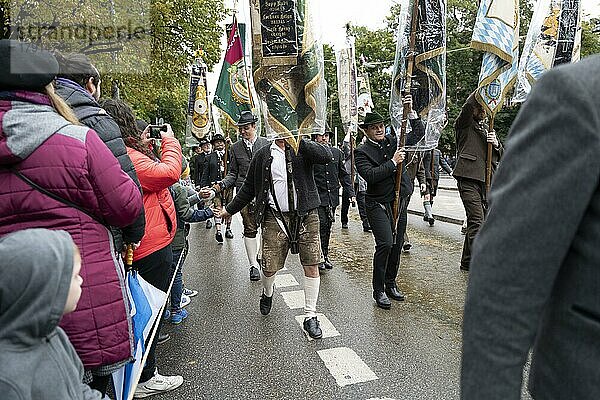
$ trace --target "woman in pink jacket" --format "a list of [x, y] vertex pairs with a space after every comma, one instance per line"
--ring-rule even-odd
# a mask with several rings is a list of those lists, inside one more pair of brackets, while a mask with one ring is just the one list
[[81, 251], [82, 261], [81, 275], [83, 279], [81, 299], [75, 311], [63, 317], [60, 323], [84, 364], [87, 380], [93, 379], [92, 386], [104, 392], [111, 372], [130, 361], [132, 354], [131, 324], [128, 301], [125, 290], [123, 265], [106, 224], [119, 227], [126, 226], [134, 221], [142, 208], [141, 193], [135, 184], [122, 170], [117, 160], [93, 130], [80, 126], [71, 110], [54, 92], [52, 83], [59, 67], [51, 53], [14, 41], [0, 40], [0, 183], [0, 235], [29, 228], [43, 228], [68, 231]]

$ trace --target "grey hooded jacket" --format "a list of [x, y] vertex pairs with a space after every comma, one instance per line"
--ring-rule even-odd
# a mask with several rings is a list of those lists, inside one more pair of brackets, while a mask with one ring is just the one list
[[58, 325], [67, 300], [73, 268], [73, 241], [67, 232], [41, 229], [31, 229], [13, 233], [0, 238], [0, 324], [0, 397], [5, 400], [54, 399], [68, 400], [73, 399], [101, 399], [101, 394], [82, 383], [83, 375], [83, 366], [74, 349], [63, 330]]

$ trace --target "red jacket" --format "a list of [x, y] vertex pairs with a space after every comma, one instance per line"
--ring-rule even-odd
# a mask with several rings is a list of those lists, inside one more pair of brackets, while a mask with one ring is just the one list
[[134, 251], [134, 261], [141, 259], [171, 243], [175, 235], [177, 226], [175, 205], [168, 188], [180, 179], [182, 167], [182, 151], [178, 140], [174, 138], [163, 138], [161, 150], [162, 160], [153, 160], [141, 152], [128, 147], [127, 152], [132, 161], [142, 188], [146, 223], [144, 236], [138, 249]]

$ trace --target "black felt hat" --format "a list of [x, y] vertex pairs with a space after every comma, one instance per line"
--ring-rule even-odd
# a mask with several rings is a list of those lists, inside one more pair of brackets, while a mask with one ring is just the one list
[[371, 113], [367, 113], [364, 120], [360, 125], [360, 127], [364, 129], [371, 125], [373, 125], [381, 123], [385, 123], [386, 120], [378, 113], [377, 112], [373, 112]]
[[198, 146], [200, 146], [200, 147], [206, 144], [207, 144], [211, 143], [205, 138], [203, 138], [199, 140], [199, 142]]
[[0, 90], [15, 89], [34, 90], [38, 90], [42, 89], [54, 80], [59, 71], [59, 66], [55, 57], [49, 52], [39, 48], [33, 44], [14, 40], [2, 39], [0, 42]]
[[214, 142], [218, 141], [222, 141], [225, 142], [225, 139], [223, 135], [221, 134], [214, 134], [212, 138], [210, 142], [210, 143], [214, 145]]
[[247, 125], [258, 122], [258, 117], [257, 117], [250, 111], [242, 111], [240, 115], [240, 117], [237, 123], [236, 124], [238, 127]]

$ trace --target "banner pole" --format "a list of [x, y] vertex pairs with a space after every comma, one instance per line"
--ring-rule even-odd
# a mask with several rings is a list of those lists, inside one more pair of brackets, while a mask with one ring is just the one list
[[[411, 94], [412, 78], [415, 58], [416, 38], [416, 33], [418, 25], [419, 13], [419, 0], [414, 0], [411, 21], [411, 28], [408, 61], [406, 73], [406, 84], [404, 88], [404, 96]], [[392, 210], [393, 216], [393, 221], [394, 243], [396, 243], [398, 234], [397, 230], [397, 226], [400, 214], [401, 182], [404, 163], [400, 162], [397, 166], [395, 185], [396, 192]], [[409, 109], [408, 105], [404, 102], [400, 135], [398, 139], [398, 149], [405, 147], [405, 139], [408, 120], [408, 115]]]

